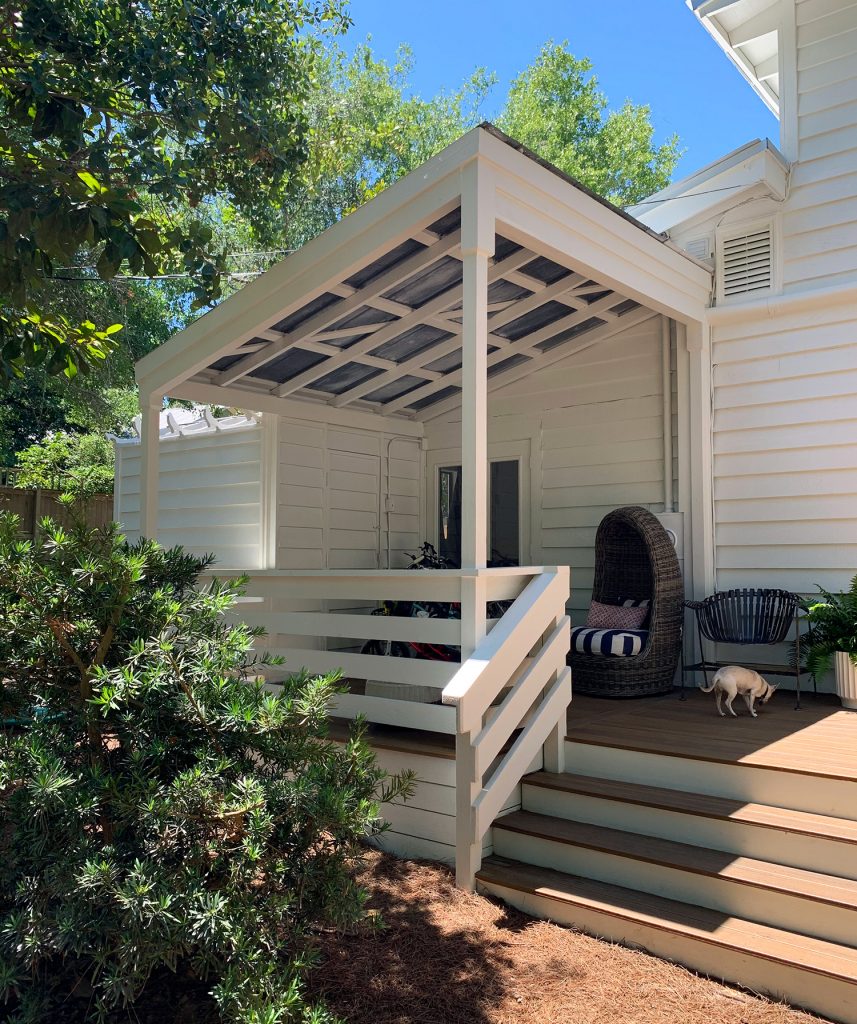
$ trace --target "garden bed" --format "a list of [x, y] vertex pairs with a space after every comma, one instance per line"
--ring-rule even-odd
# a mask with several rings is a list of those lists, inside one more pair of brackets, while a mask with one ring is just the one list
[[402, 861], [387, 855], [372, 854], [364, 879], [371, 896], [370, 906], [382, 915], [386, 928], [350, 936], [328, 935], [321, 942], [326, 963], [311, 981], [315, 993], [350, 1024], [571, 1024], [663, 1024], [677, 1021], [688, 1024], [818, 1024], [816, 1017], [704, 978], [674, 964], [529, 917], [497, 902], [455, 889], [451, 871], [439, 865]]

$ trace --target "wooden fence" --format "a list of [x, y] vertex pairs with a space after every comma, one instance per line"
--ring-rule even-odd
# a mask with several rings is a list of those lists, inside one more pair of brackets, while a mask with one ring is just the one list
[[[59, 490], [5, 486], [0, 486], [0, 511], [7, 511], [16, 514], [20, 520], [22, 536], [32, 537], [36, 536], [39, 521], [47, 515], [63, 525], [70, 525], [69, 511], [60, 503], [59, 498], [63, 492]], [[91, 528], [105, 525], [113, 520], [113, 494], [96, 494], [86, 499], [84, 511], [86, 522]]]

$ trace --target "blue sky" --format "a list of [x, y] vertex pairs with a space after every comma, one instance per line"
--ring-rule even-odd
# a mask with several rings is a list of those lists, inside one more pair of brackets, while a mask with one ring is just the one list
[[651, 105], [658, 139], [677, 133], [686, 152], [675, 174], [680, 178], [756, 137], [779, 138], [777, 121], [680, 0], [540, 0], [351, 0], [350, 11], [355, 24], [349, 36], [352, 45], [370, 35], [376, 55], [391, 59], [399, 43], [408, 43], [414, 51], [416, 65], [412, 80], [413, 90], [424, 97], [457, 86], [475, 67], [484, 66], [497, 73], [499, 80], [485, 113], [489, 118], [501, 105], [511, 79], [534, 58], [545, 40], [568, 40], [573, 54], [592, 58], [600, 83], [614, 107], [626, 99]]

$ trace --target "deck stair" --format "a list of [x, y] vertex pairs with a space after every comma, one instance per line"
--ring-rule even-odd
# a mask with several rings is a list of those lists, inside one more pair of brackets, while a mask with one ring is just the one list
[[[576, 773], [537, 772], [523, 779], [521, 808], [494, 820], [493, 855], [485, 860], [477, 877], [479, 887], [532, 914], [645, 949], [708, 974], [786, 1000], [837, 1021], [857, 1024], [857, 779], [852, 783], [855, 799], [838, 802], [833, 815], [822, 779], [790, 778], [797, 806], [788, 806], [784, 781], [767, 790], [770, 766], [736, 765], [740, 786], [722, 765], [697, 757], [675, 776], [678, 786], [664, 785], [663, 760], [625, 750], [620, 758], [607, 746], [575, 759], [576, 743], [567, 743], [567, 762]], [[592, 769], [607, 765], [612, 778], [604, 778]], [[681, 768], [684, 757], [674, 752], [671, 760]], [[809, 796], [815, 789], [819, 794], [815, 809]], [[829, 780], [841, 786], [852, 780]]]

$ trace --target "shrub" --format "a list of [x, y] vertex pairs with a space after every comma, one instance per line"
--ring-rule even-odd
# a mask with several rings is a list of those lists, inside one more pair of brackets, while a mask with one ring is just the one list
[[811, 628], [806, 659], [806, 667], [818, 678], [830, 670], [836, 651], [846, 652], [857, 665], [857, 576], [854, 576], [848, 591], [841, 593], [832, 593], [819, 587], [821, 599], [803, 602]]
[[114, 453], [112, 444], [102, 433], [73, 433], [55, 430], [17, 454], [17, 463], [20, 468], [19, 486], [50, 488], [66, 486], [70, 483], [76, 489], [83, 489], [91, 493], [100, 492], [111, 493], [113, 489], [114, 465]]
[[144, 541], [129, 547], [113, 527], [96, 531], [77, 525], [66, 531], [46, 519], [38, 544], [17, 540], [15, 517], [0, 515], [0, 668], [5, 725], [0, 736], [0, 992], [14, 1021], [69, 1020], [69, 993], [91, 990], [90, 1018], [102, 1020], [139, 998], [152, 974], [167, 968], [187, 977], [207, 979], [224, 1020], [261, 1024], [328, 1019], [304, 1001], [302, 979], [313, 963], [311, 932], [322, 923], [349, 924], [361, 919], [364, 896], [352, 877], [366, 836], [380, 831], [380, 801], [408, 795], [410, 777], [387, 778], [375, 763], [358, 727], [344, 746], [327, 740], [327, 708], [337, 680], [296, 675], [272, 693], [261, 682], [252, 648], [258, 632], [225, 620], [238, 591], [224, 582], [197, 583], [210, 562]]

